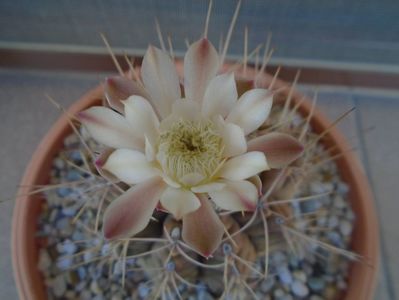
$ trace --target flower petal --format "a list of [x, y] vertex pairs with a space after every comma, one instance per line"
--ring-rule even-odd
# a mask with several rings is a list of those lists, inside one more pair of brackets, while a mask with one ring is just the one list
[[106, 239], [126, 238], [132, 236], [141, 231], [146, 227], [149, 222], [154, 210], [165, 187], [163, 180], [159, 177], [155, 177], [132, 187], [119, 197], [112, 202], [107, 208], [104, 214], [103, 225], [103, 232]]
[[254, 152], [248, 152], [244, 154], [234, 157], [228, 160], [222, 167], [220, 171], [220, 176], [227, 179], [232, 180], [242, 180], [250, 177], [268, 169], [269, 169], [266, 159], [265, 155], [261, 152], [252, 151]]
[[144, 149], [144, 139], [140, 137], [140, 136], [136, 130], [130, 126], [123, 116], [108, 108], [96, 106], [94, 106], [78, 114], [79, 119], [86, 128], [92, 137], [99, 142], [109, 147], [116, 148], [125, 148], [141, 150]]
[[115, 150], [111, 148], [107, 148], [102, 151], [101, 151], [100, 155], [96, 158], [95, 162], [95, 166], [99, 174], [104, 178], [111, 182], [119, 182], [120, 180], [110, 172], [104, 169], [103, 167], [105, 164], [108, 158]]
[[145, 153], [146, 159], [150, 162], [154, 161], [156, 156], [155, 149], [154, 145], [151, 143], [147, 137], [145, 137]]
[[213, 191], [218, 191], [224, 188], [225, 184], [226, 183], [222, 182], [216, 181], [218, 182], [213, 182], [196, 186], [191, 188], [191, 190], [195, 193], [207, 193]]
[[104, 93], [107, 100], [110, 106], [114, 109], [121, 113], [125, 112], [124, 111], [124, 107], [121, 101], [126, 99], [132, 95], [139, 95], [147, 98], [148, 96], [145, 90], [136, 82], [132, 80], [125, 77], [119, 76], [113, 76], [115, 77], [110, 77], [106, 79], [104, 89]]
[[254, 175], [256, 176], [253, 176], [247, 179], [247, 180], [253, 184], [254, 184], [257, 189], [259, 197], [262, 195], [262, 180], [261, 180], [259, 175]]
[[241, 181], [225, 181], [225, 186], [222, 190], [218, 191], [209, 192], [209, 195], [216, 205], [223, 209], [230, 211], [255, 211], [258, 198], [258, 193], [257, 189], [255, 185], [248, 181], [243, 180]]
[[125, 118], [133, 128], [137, 128], [141, 132], [149, 139], [152, 144], [154, 144], [158, 136], [159, 121], [154, 110], [149, 102], [144, 98], [140, 96], [131, 96], [125, 101], [123, 101], [124, 106]]
[[235, 80], [234, 79], [234, 73], [226, 73], [215, 77], [210, 81], [206, 89], [202, 106], [202, 111], [203, 115], [207, 117], [211, 117], [215, 115], [220, 115], [226, 117], [234, 106], [238, 98]]
[[182, 236], [183, 240], [197, 252], [205, 257], [210, 257], [215, 250], [220, 246], [224, 232], [224, 226], [212, 206], [207, 197], [203, 193], [198, 195], [201, 204], [200, 208], [191, 213], [187, 214], [183, 217], [183, 223]]
[[172, 105], [173, 102], [181, 97], [181, 93], [179, 79], [174, 64], [168, 54], [157, 48], [150, 45], [144, 56], [141, 69], [142, 76], [145, 87], [150, 95], [150, 99], [159, 116], [163, 118], [170, 114]]
[[184, 185], [187, 186], [194, 186], [196, 185], [205, 179], [205, 178], [202, 174], [198, 173], [190, 173], [186, 174], [178, 180]]
[[226, 120], [234, 123], [241, 127], [244, 131], [245, 135], [247, 135], [255, 130], [261, 126], [267, 118], [270, 112], [272, 104], [272, 94], [268, 90], [264, 89], [252, 89], [243, 94], [238, 101], [231, 111]]
[[217, 73], [219, 66], [219, 61], [217, 51], [209, 41], [205, 38], [204, 38], [190, 45], [184, 59], [184, 81], [185, 97], [199, 103], [202, 103], [205, 91], [209, 82]]
[[118, 149], [112, 153], [107, 160], [103, 168], [110, 172], [122, 181], [129, 184], [136, 184], [144, 181], [152, 177], [159, 175], [159, 171], [148, 162], [145, 155], [138, 151], [127, 149]]
[[224, 147], [223, 157], [230, 157], [239, 155], [245, 153], [247, 150], [247, 144], [244, 132], [238, 125], [231, 123], [224, 122], [224, 120], [220, 120], [219, 127], [219, 132], [223, 139]]
[[172, 111], [175, 118], [175, 119], [179, 119], [184, 118], [182, 119], [188, 120], [195, 121], [200, 119], [200, 113], [199, 115], [200, 108], [199, 104], [196, 102], [189, 99], [177, 99], [173, 104]]
[[188, 190], [172, 188], [173, 187], [168, 187], [163, 193], [160, 200], [163, 207], [169, 211], [179, 221], [183, 216], [196, 210], [200, 207], [201, 204], [195, 194]]
[[270, 133], [265, 135], [257, 137], [253, 139], [248, 142], [248, 147], [249, 151], [260, 151], [266, 154], [268, 163], [271, 168], [280, 168], [285, 166], [291, 163], [297, 159], [302, 154], [304, 149], [302, 144], [298, 140], [291, 136], [287, 134], [279, 133]]

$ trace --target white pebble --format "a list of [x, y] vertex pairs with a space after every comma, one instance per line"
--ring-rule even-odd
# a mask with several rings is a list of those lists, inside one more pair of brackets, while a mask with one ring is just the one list
[[344, 220], [342, 220], [339, 225], [340, 232], [345, 236], [349, 236], [352, 232], [353, 226], [351, 222]]
[[291, 286], [291, 289], [294, 295], [300, 297], [305, 297], [309, 294], [309, 290], [308, 288], [305, 284], [298, 280], [294, 280]]
[[43, 272], [47, 270], [51, 265], [52, 263], [51, 258], [47, 251], [46, 250], [42, 248], [39, 253], [39, 259], [38, 266], [39, 270]]
[[63, 296], [66, 291], [66, 284], [65, 280], [64, 275], [61, 274], [54, 278], [54, 279], [51, 283], [51, 285], [54, 295], [59, 298]]

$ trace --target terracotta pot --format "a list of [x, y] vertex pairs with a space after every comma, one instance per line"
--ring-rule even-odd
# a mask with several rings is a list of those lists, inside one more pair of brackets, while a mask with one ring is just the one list
[[[337, 162], [342, 177], [350, 186], [349, 198], [356, 215], [356, 221], [353, 233], [352, 249], [367, 259], [368, 265], [360, 263], [353, 263], [350, 271], [348, 288], [342, 298], [347, 300], [372, 299], [378, 271], [379, 246], [378, 227], [374, 208], [368, 183], [362, 169], [353, 153], [345, 151], [350, 148], [343, 136], [334, 127], [328, 134], [325, 142], [326, 146], [338, 145], [337, 151], [345, 153]], [[14, 274], [20, 298], [28, 300], [41, 300], [46, 299], [46, 292], [42, 276], [37, 268], [39, 243], [35, 237], [36, 229], [36, 223], [41, 207], [41, 200], [38, 194], [33, 196], [22, 196], [17, 199], [14, 211], [12, 235], [12, 246]], [[29, 190], [28, 186], [44, 184], [48, 183], [53, 158], [62, 148], [64, 138], [72, 131], [65, 116], [61, 116], [41, 142], [33, 156], [22, 180], [18, 195], [26, 195]], [[68, 110], [70, 114], [74, 114], [100, 101], [103, 93], [102, 87], [99, 86], [86, 94], [72, 106]], [[316, 110], [311, 124], [316, 132], [321, 132], [331, 124], [323, 114]], [[310, 111], [310, 101], [304, 101], [298, 110], [305, 115]], [[263, 84], [267, 87], [271, 81], [271, 77], [266, 74], [263, 78]], [[298, 93], [294, 93], [293, 103], [304, 97]], [[281, 81], [276, 81], [275, 88], [281, 87], [287, 84]], [[182, 72], [181, 63], [177, 63], [178, 71]], [[253, 75], [253, 70], [249, 70], [248, 75]]]

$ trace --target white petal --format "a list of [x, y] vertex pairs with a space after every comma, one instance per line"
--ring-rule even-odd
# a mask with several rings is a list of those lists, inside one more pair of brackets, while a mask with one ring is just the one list
[[204, 180], [204, 176], [202, 174], [196, 173], [188, 173], [178, 180], [185, 186], [194, 186], [196, 185], [203, 180]]
[[143, 97], [134, 95], [130, 97], [125, 101], [123, 101], [124, 107], [125, 117], [131, 126], [136, 129], [143, 134], [154, 144], [156, 140], [158, 135], [159, 121], [150, 103]]
[[168, 54], [157, 48], [150, 45], [144, 56], [141, 71], [143, 81], [146, 89], [150, 95], [152, 103], [160, 116], [163, 118], [170, 114], [172, 104], [175, 100], [180, 98], [181, 96], [179, 81], [174, 64]]
[[202, 111], [203, 115], [207, 117], [211, 117], [215, 115], [220, 115], [226, 117], [234, 106], [237, 100], [237, 93], [236, 84], [234, 78], [234, 73], [227, 73], [215, 77], [211, 80], [206, 90], [202, 107]]
[[219, 132], [223, 139], [224, 146], [224, 150], [223, 157], [230, 157], [242, 154], [247, 151], [247, 144], [244, 132], [238, 125], [232, 123], [228, 123], [221, 120], [219, 124]]
[[202, 103], [206, 88], [211, 79], [215, 76], [219, 67], [219, 61], [217, 52], [211, 43], [207, 39], [203, 38], [190, 46], [184, 58], [184, 80], [185, 98]]
[[268, 169], [269, 169], [266, 159], [265, 155], [261, 152], [253, 151], [232, 158], [227, 161], [222, 167], [219, 173], [221, 177], [231, 180], [242, 180], [248, 178]]
[[258, 193], [257, 189], [254, 184], [244, 180], [242, 181], [225, 181], [226, 185], [222, 190], [209, 192], [209, 195], [216, 205], [223, 209], [230, 211], [251, 211], [255, 210], [258, 198]]
[[123, 116], [105, 107], [94, 106], [78, 114], [79, 118], [90, 134], [95, 140], [111, 148], [127, 148], [140, 150], [144, 149], [144, 138], [133, 128], [128, 123]]
[[140, 182], [144, 181], [159, 174], [159, 171], [148, 162], [145, 155], [141, 152], [127, 149], [118, 149], [112, 153], [107, 160], [103, 168], [107, 170], [113, 174], [117, 177], [122, 181], [129, 184], [136, 184]]
[[155, 148], [153, 144], [151, 143], [147, 137], [145, 137], [145, 153], [146, 159], [150, 162], [151, 162], [155, 159], [156, 155], [155, 152]]
[[224, 188], [225, 187], [225, 183], [223, 182], [212, 182], [205, 184], [196, 186], [191, 188], [191, 192], [192, 191], [195, 193], [207, 193], [213, 191], [218, 191]]
[[160, 200], [163, 207], [173, 214], [174, 217], [179, 220], [185, 215], [198, 209], [201, 205], [199, 199], [191, 191], [169, 187], [163, 192]]
[[255, 130], [261, 126], [267, 118], [270, 112], [272, 105], [273, 99], [272, 95], [268, 90], [264, 89], [252, 89], [243, 94], [238, 101], [228, 116], [226, 120], [230, 122], [234, 123], [243, 128], [245, 135], [247, 135]]
[[166, 183], [170, 186], [176, 188], [180, 188], [181, 186], [180, 184], [171, 178], [171, 177], [164, 173], [161, 173], [161, 176], [165, 183]]
[[174, 118], [177, 119], [182, 119], [195, 121], [200, 119], [200, 113], [199, 115], [200, 108], [199, 104], [197, 102], [187, 99], [177, 99], [173, 104], [172, 110]]

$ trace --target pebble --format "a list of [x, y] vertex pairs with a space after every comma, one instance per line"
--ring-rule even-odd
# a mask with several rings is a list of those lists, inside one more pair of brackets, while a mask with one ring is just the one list
[[313, 278], [309, 278], [308, 284], [311, 290], [315, 292], [318, 292], [323, 290], [325, 286], [325, 283], [323, 279], [322, 278], [312, 277]]
[[102, 292], [99, 286], [97, 281], [95, 280], [93, 280], [90, 285], [90, 288], [91, 292], [97, 295], [102, 294]]
[[329, 217], [328, 222], [328, 227], [332, 229], [338, 226], [339, 224], [339, 220], [337, 216], [333, 215]]
[[262, 291], [262, 292], [267, 293], [270, 291], [275, 284], [276, 279], [272, 276], [268, 276], [265, 280], [263, 280], [260, 287]]
[[291, 273], [286, 266], [281, 266], [277, 267], [277, 272], [279, 279], [284, 285], [288, 285], [292, 283], [292, 277]]
[[309, 290], [307, 286], [302, 282], [298, 280], [294, 280], [291, 286], [291, 290], [294, 295], [298, 297], [305, 297], [309, 294]]
[[321, 205], [320, 201], [316, 199], [312, 199], [310, 200], [302, 201], [300, 204], [301, 212], [304, 213], [310, 213], [315, 211], [319, 209], [320, 209]]
[[76, 170], [69, 170], [66, 174], [66, 179], [69, 181], [77, 181], [83, 178], [82, 177], [82, 176], [80, 172]]
[[353, 225], [352, 223], [346, 220], [341, 220], [339, 224], [339, 229], [340, 231], [345, 237], [350, 235], [352, 233]]
[[57, 189], [57, 193], [59, 197], [64, 198], [68, 196], [72, 193], [72, 189], [67, 187], [61, 187]]
[[304, 283], [308, 282], [307, 281], [307, 276], [305, 272], [300, 270], [296, 270], [298, 271], [294, 271], [293, 274], [294, 278]]
[[42, 248], [39, 252], [39, 257], [38, 266], [39, 270], [43, 272], [44, 271], [51, 267], [52, 262], [51, 258], [49, 254], [46, 250]]
[[56, 246], [59, 253], [64, 254], [73, 254], [76, 252], [77, 248], [76, 244], [70, 241], [71, 240], [66, 240], [65, 242], [57, 244], [57, 246]]
[[66, 283], [65, 278], [63, 274], [56, 276], [52, 282], [51, 283], [51, 287], [53, 292], [56, 297], [60, 297], [63, 296], [66, 291], [67, 286]]
[[273, 294], [276, 299], [281, 299], [285, 294], [285, 293], [282, 289], [278, 288], [279, 289], [275, 289]]
[[66, 270], [70, 268], [73, 264], [73, 261], [71, 257], [59, 257], [56, 263], [57, 267], [61, 270]]

